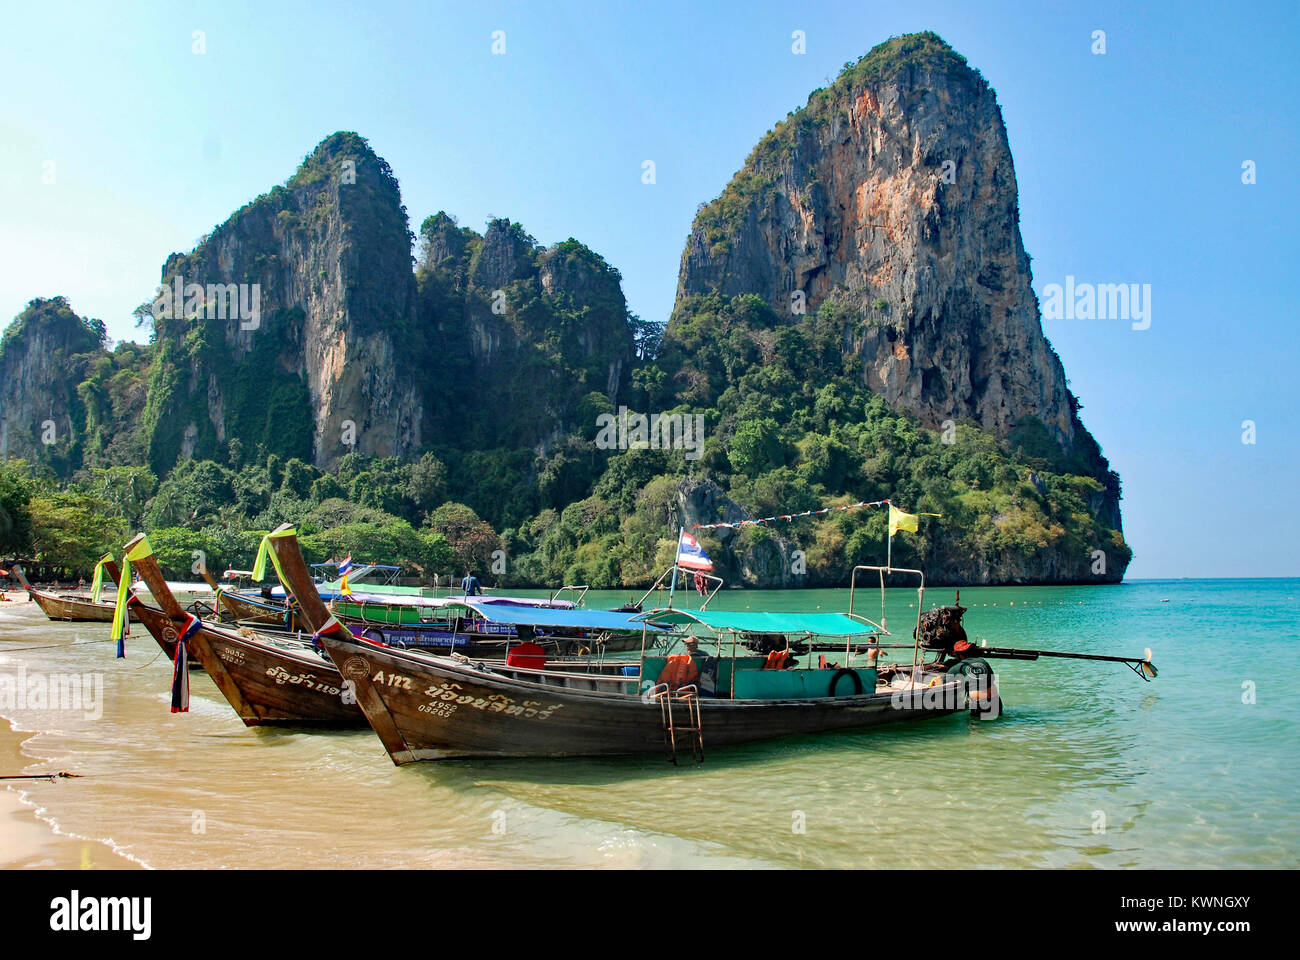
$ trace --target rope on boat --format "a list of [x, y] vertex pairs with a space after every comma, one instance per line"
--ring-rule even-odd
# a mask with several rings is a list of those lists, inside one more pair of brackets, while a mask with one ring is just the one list
[[[102, 639], [74, 641], [66, 644], [47, 644], [22, 647], [0, 647], [0, 653], [4, 653], [46, 649], [58, 649], [70, 646], [97, 643], [112, 642], [111, 638]], [[152, 666], [165, 651], [160, 647], [152, 660], [147, 663], [138, 665], [132, 665], [132, 669], [144, 669]]]
[[166, 652], [160, 647], [159, 647], [153, 659], [146, 664], [132, 665], [132, 669], [144, 669], [150, 666], [157, 661], [157, 659]]
[[95, 643], [111, 642], [111, 638], [107, 639], [82, 640], [64, 644], [46, 644], [23, 647], [0, 646], [0, 653], [16, 652], [30, 650], [65, 648], [69, 646], [80, 645]]

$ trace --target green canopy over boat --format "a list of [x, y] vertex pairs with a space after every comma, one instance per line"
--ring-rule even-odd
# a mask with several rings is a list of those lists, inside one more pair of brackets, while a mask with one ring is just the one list
[[839, 613], [787, 613], [715, 611], [660, 609], [639, 615], [636, 619], [674, 625], [696, 623], [717, 631], [733, 631], [746, 633], [803, 634], [836, 637], [860, 635], [873, 632], [876, 628], [865, 622]]

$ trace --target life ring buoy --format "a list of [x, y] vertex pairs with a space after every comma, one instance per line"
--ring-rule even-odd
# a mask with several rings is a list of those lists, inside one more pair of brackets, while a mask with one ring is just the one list
[[835, 673], [831, 678], [828, 690], [828, 697], [835, 697], [837, 685], [840, 679], [845, 676], [852, 677], [854, 688], [853, 696], [860, 696], [863, 692], [863, 685], [860, 677], [855, 670], [847, 668], [842, 668]]
[[699, 671], [692, 657], [686, 654], [669, 656], [665, 666], [659, 675], [657, 682], [666, 685], [670, 691], [675, 691], [684, 686], [688, 686], [697, 683], [699, 679]]

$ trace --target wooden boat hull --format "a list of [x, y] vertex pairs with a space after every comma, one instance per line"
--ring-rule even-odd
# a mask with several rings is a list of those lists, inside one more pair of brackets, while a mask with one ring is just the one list
[[[345, 702], [343, 682], [333, 664], [305, 650], [282, 648], [262, 640], [245, 637], [232, 630], [205, 624], [188, 640], [189, 655], [203, 667], [246, 725], [307, 726], [337, 728], [365, 727], [366, 719], [355, 702]], [[140, 603], [132, 605], [135, 618], [144, 624], [170, 658], [174, 659], [178, 625], [162, 611]]]
[[80, 622], [112, 622], [114, 610], [114, 603], [105, 601], [96, 601], [60, 595], [32, 589], [28, 593], [50, 620]]
[[[355, 683], [357, 699], [394, 763], [476, 757], [555, 757], [660, 753], [666, 750], [661, 704], [625, 694], [588, 689], [559, 686], [557, 677], [542, 683], [514, 679], [452, 660], [325, 637], [321, 639], [345, 680]], [[950, 697], [948, 706], [899, 705], [889, 692], [863, 695], [799, 700], [754, 701], [703, 698], [699, 701], [703, 744], [708, 748], [756, 742], [803, 734], [852, 729], [948, 714], [967, 709], [960, 697]], [[631, 692], [639, 683], [634, 676], [622, 684]], [[678, 725], [685, 721], [685, 709], [679, 704]], [[941, 703], [943, 698], [937, 690], [931, 701]]]
[[251, 602], [234, 594], [223, 591], [217, 603], [222, 619], [229, 618], [240, 622], [274, 624], [283, 623], [285, 614], [284, 609], [269, 609], [264, 605]]

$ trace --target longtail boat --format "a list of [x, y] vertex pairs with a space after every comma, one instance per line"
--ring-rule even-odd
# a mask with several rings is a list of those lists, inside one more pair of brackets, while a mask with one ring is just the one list
[[[128, 543], [127, 553], [162, 609], [158, 610], [137, 601], [131, 604], [133, 614], [175, 659], [178, 640], [188, 628], [187, 650], [201, 665], [247, 726], [274, 725], [341, 727], [364, 726], [366, 722], [354, 700], [349, 696], [333, 663], [304, 643], [261, 635], [249, 628], [236, 629], [200, 620], [184, 610], [170, 592], [143, 534]], [[295, 548], [286, 559], [292, 563], [294, 554], [301, 560]]]
[[556, 609], [575, 609], [576, 604], [566, 601], [555, 601], [523, 597], [450, 596], [442, 597], [393, 596], [354, 591], [348, 594], [333, 597], [327, 604], [332, 613], [341, 619], [368, 624], [418, 626], [447, 619], [448, 612], [455, 614], [456, 607], [514, 607]]
[[[544, 662], [488, 664], [368, 643], [340, 627], [320, 631], [321, 641], [355, 691], [359, 703], [394, 763], [474, 757], [544, 757], [665, 752], [675, 763], [679, 747], [688, 746], [697, 760], [703, 757], [704, 741], [721, 746], [834, 730], [851, 729], [955, 713], [987, 698], [983, 684], [971, 683], [977, 673], [948, 675], [914, 665], [910, 670], [877, 670], [878, 643], [854, 643], [855, 638], [877, 639], [880, 628], [865, 619], [839, 614], [718, 613], [667, 609], [636, 615], [646, 624], [676, 624], [683, 629], [664, 642], [643, 634], [641, 660], [618, 673], [594, 674], [548, 669]], [[839, 664], [821, 658], [800, 667], [791, 652], [795, 637], [806, 643], [819, 637], [845, 657]], [[758, 642], [772, 645], [765, 655], [747, 649]]]
[[[1002, 710], [993, 672], [982, 654], [1020, 659], [1073, 654], [974, 647], [952, 626], [952, 617], [923, 619], [924, 575], [921, 571], [862, 565], [852, 571], [849, 614], [763, 613], [661, 609], [640, 615], [644, 620], [680, 627], [667, 644], [643, 645], [639, 668], [629, 667], [625, 676], [593, 676], [546, 671], [544, 663], [494, 665], [371, 644], [340, 629], [322, 630], [320, 637], [394, 763], [480, 757], [550, 757], [664, 753], [675, 763], [682, 747], [701, 761], [705, 745], [724, 746], [839, 730], [857, 729], [966, 712], [987, 720]], [[911, 644], [890, 644], [883, 617], [885, 574], [906, 573], [918, 577], [917, 616]], [[879, 624], [852, 612], [857, 575], [876, 570], [881, 576], [882, 614]], [[1145, 659], [1080, 655], [1074, 658], [1122, 661], [1146, 681], [1156, 676], [1148, 651]], [[910, 649], [911, 663], [881, 664], [888, 648]]]
[[201, 559], [198, 565], [200, 574], [214, 592], [214, 602], [219, 619], [239, 623], [262, 624], [280, 624], [284, 622], [286, 607], [283, 601], [259, 597], [255, 598], [222, 587], [208, 569]]
[[[367, 724], [348, 685], [343, 683], [332, 661], [312, 647], [311, 637], [212, 623], [187, 612], [171, 594], [146, 539], [142, 534], [126, 545], [127, 554], [162, 609], [150, 607], [133, 596], [126, 601], [136, 620], [143, 624], [174, 663], [181, 635], [191, 629], [185, 648], [206, 671], [246, 725], [276, 725], [330, 727], [363, 727]], [[295, 611], [311, 629], [331, 622], [338, 626], [316, 593], [291, 525], [283, 525], [264, 539], [280, 576], [306, 585], [306, 590], [295, 589]], [[617, 665], [609, 665], [608, 670], [622, 669]]]
[[[437, 587], [403, 586], [394, 581], [403, 568], [397, 565], [377, 564], [356, 564], [347, 577], [347, 585], [341, 577], [332, 580], [324, 571], [318, 574], [313, 571], [339, 570], [342, 564], [334, 561], [310, 565], [317, 591], [324, 601], [347, 595], [348, 590], [358, 588], [363, 592], [390, 597], [437, 597]], [[287, 591], [283, 585], [271, 584], [268, 590], [274, 600], [284, 600]], [[225, 577], [252, 578], [252, 571], [227, 570]], [[373, 575], [383, 576], [383, 580], [366, 579]]]
[[[50, 620], [78, 622], [112, 622], [115, 603], [107, 600], [100, 600], [96, 594], [64, 594], [36, 589], [28, 582], [20, 565], [14, 563], [13, 570], [21, 585]], [[116, 564], [110, 556], [99, 561], [107, 580], [116, 584], [120, 573]]]
[[[468, 757], [546, 757], [667, 752], [673, 760], [683, 743], [702, 759], [704, 743], [723, 746], [949, 714], [969, 707], [965, 680], [920, 670], [898, 689], [882, 683], [875, 665], [844, 667], [834, 664], [778, 669], [774, 657], [727, 651], [740, 634], [851, 639], [872, 629], [841, 614], [737, 614], [692, 612], [693, 623], [712, 633], [682, 633], [670, 649], [646, 653], [627, 676], [597, 677], [549, 673], [541, 669], [481, 665], [414, 651], [380, 647], [329, 633], [320, 638], [346, 679], [355, 683], [359, 702], [395, 764]], [[931, 697], [912, 696], [913, 691], [928, 687]], [[650, 615], [669, 618], [663, 610]]]

